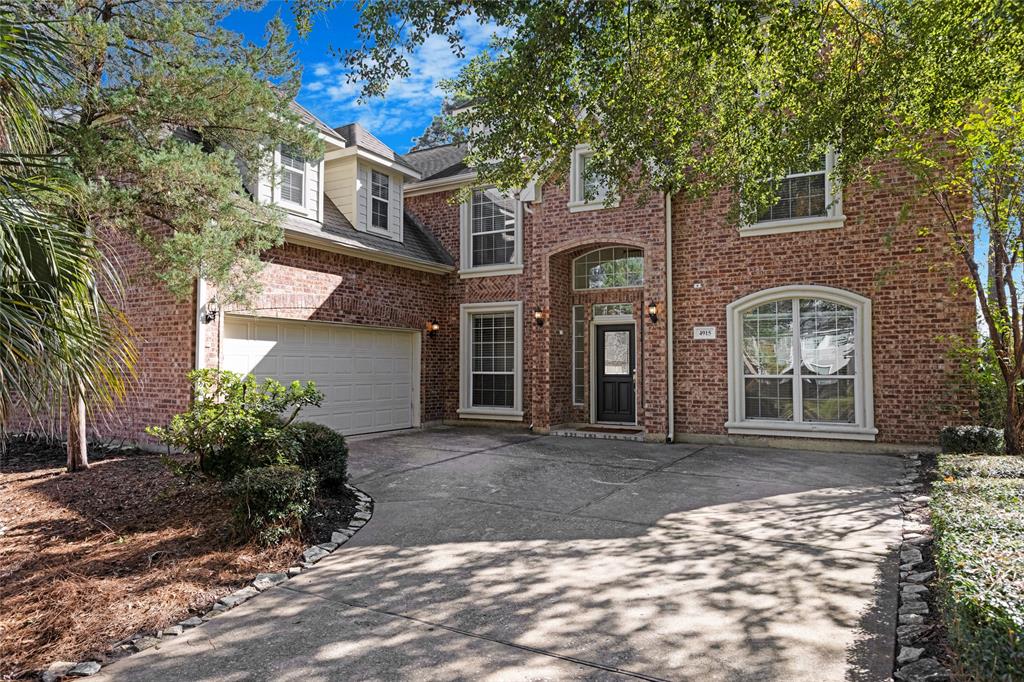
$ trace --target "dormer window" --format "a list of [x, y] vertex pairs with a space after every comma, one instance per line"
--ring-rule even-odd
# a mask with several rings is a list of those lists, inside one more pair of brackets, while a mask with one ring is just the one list
[[389, 188], [390, 180], [389, 176], [376, 170], [371, 170], [371, 228], [385, 232], [389, 230], [389, 207], [390, 197]]
[[281, 177], [280, 192], [280, 200], [300, 206], [305, 206], [305, 188], [306, 166], [305, 160], [292, 149], [282, 145], [279, 152]]

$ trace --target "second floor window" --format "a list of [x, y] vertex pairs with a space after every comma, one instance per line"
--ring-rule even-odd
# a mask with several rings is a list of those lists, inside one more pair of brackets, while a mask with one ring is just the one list
[[512, 264], [516, 263], [516, 218], [515, 199], [501, 195], [496, 188], [473, 190], [470, 206], [471, 267], [480, 267]]
[[786, 175], [776, 186], [778, 201], [759, 215], [758, 222], [762, 222], [827, 216], [829, 209], [827, 186], [826, 156], [822, 155], [806, 168]]
[[390, 180], [388, 175], [371, 169], [371, 227], [384, 231], [389, 230], [389, 205], [390, 199], [389, 184]]
[[305, 160], [292, 149], [283, 146], [280, 150], [281, 179], [280, 198], [284, 201], [304, 206], [305, 182], [305, 171], [306, 167]]

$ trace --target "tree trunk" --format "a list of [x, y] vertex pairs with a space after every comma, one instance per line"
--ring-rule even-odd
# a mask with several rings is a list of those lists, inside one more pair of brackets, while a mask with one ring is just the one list
[[1021, 455], [1024, 451], [1022, 447], [1024, 443], [1022, 424], [1024, 416], [1021, 412], [1022, 407], [1018, 399], [1016, 384], [1009, 384], [1007, 388], [1007, 405], [1004, 430], [1004, 440], [1007, 455]]
[[88, 469], [89, 465], [87, 451], [86, 428], [86, 415], [84, 398], [81, 391], [72, 389], [69, 394], [67, 453], [67, 472], [73, 472]]

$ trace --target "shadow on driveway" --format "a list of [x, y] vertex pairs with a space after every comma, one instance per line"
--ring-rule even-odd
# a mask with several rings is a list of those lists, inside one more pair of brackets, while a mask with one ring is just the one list
[[170, 642], [106, 668], [108, 679], [141, 680], [556, 679], [791, 680], [878, 680], [891, 678], [896, 604], [896, 550], [902, 522], [895, 498], [883, 488], [902, 475], [903, 463], [894, 457], [565, 439], [472, 428], [424, 430], [352, 443], [352, 481], [375, 498], [374, 519], [343, 548], [310, 571]]

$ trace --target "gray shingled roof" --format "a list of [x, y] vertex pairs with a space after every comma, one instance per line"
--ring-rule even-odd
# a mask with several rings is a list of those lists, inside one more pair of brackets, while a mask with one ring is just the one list
[[404, 156], [397, 153], [358, 123], [352, 123], [333, 129], [348, 141], [349, 146], [357, 146], [385, 158], [402, 164], [414, 170], [419, 170]]
[[339, 140], [344, 143], [349, 139], [341, 135], [313, 114], [293, 100], [289, 102], [290, 109], [299, 115], [300, 119], [308, 124], [312, 124], [323, 134]]
[[304, 234], [329, 240], [343, 245], [444, 266], [454, 266], [454, 261], [432, 233], [412, 217], [407, 211], [404, 215], [404, 241], [400, 242], [356, 230], [327, 195], [322, 195], [324, 202], [324, 221], [322, 225], [316, 221], [288, 214], [284, 224], [286, 229]]
[[465, 143], [453, 143], [410, 152], [405, 155], [405, 160], [422, 174], [421, 181], [437, 179], [456, 176], [469, 170], [464, 160], [468, 152]]

